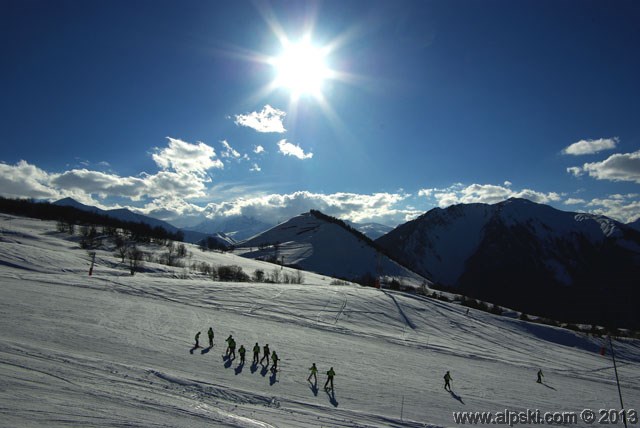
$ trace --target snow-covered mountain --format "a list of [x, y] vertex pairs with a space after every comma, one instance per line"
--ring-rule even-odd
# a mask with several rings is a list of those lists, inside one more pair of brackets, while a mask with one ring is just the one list
[[349, 225], [355, 229], [359, 231], [374, 241], [394, 229], [389, 226], [378, 223], [358, 223], [347, 221], [344, 222]]
[[256, 259], [270, 259], [280, 262], [284, 259], [284, 264], [298, 266], [302, 269], [336, 277], [351, 279], [361, 278], [365, 276], [374, 277], [381, 275], [402, 278], [406, 284], [420, 285], [425, 280], [381, 253], [372, 245], [372, 241], [340, 221], [323, 215], [316, 211], [311, 211], [295, 217], [239, 244], [243, 256]]
[[574, 321], [615, 322], [640, 326], [640, 313], [630, 302], [640, 297], [640, 233], [607, 217], [561, 211], [545, 205], [514, 198], [494, 205], [480, 204], [461, 204], [444, 209], [436, 208], [414, 220], [400, 226], [376, 241], [380, 245], [416, 272], [429, 277], [441, 285], [450, 286], [477, 297], [529, 311], [541, 312], [549, 316], [570, 318]]
[[202, 222], [195, 226], [186, 228], [188, 230], [208, 234], [212, 234], [220, 232], [236, 241], [242, 241], [267, 230], [275, 225], [269, 224], [251, 217], [240, 215], [231, 216], [217, 217], [213, 219], [209, 219]]
[[82, 210], [91, 212], [111, 217], [120, 220], [130, 222], [143, 223], [153, 227], [160, 227], [171, 233], [182, 231], [185, 242], [195, 243], [207, 237], [206, 234], [195, 231], [180, 229], [165, 221], [133, 212], [127, 209], [120, 209], [104, 210], [96, 207], [85, 205], [69, 197], [53, 202], [54, 205], [63, 206], [68, 206]]
[[[56, 223], [0, 214], [0, 401], [2, 405], [1, 427], [202, 427], [291, 428], [308, 427], [425, 428], [463, 426], [454, 420], [453, 412], [490, 412], [494, 418], [508, 410], [514, 417], [528, 409], [546, 412], [570, 412], [577, 417], [570, 427], [593, 427], [578, 417], [582, 409], [619, 409], [618, 393], [608, 345], [602, 338], [488, 313], [421, 296], [350, 285], [331, 285], [332, 278], [305, 272], [304, 284], [278, 284], [218, 282], [185, 269], [146, 262], [144, 271], [131, 276], [109, 246], [97, 249], [92, 277], [88, 275], [91, 258], [68, 234], [56, 232]], [[640, 340], [613, 338], [621, 391], [627, 409], [636, 409], [640, 399]], [[223, 357], [229, 333], [244, 347], [267, 343], [281, 358], [276, 375], [260, 364], [252, 365], [249, 351], [246, 365]], [[199, 251], [196, 246], [186, 244], [195, 264], [236, 265], [248, 272], [271, 269], [273, 265], [228, 254]], [[215, 331], [214, 348], [192, 349], [195, 332], [202, 331], [201, 346], [211, 325]], [[330, 366], [336, 371], [334, 391], [326, 392], [322, 389]], [[319, 369], [317, 385], [306, 381], [313, 361]], [[451, 371], [453, 394], [443, 390], [443, 374]], [[165, 249], [146, 245], [143, 250], [157, 256]], [[544, 384], [535, 383], [538, 368], [544, 372]], [[537, 427], [541, 424], [519, 423], [519, 427]], [[608, 355], [599, 355], [604, 345]]]

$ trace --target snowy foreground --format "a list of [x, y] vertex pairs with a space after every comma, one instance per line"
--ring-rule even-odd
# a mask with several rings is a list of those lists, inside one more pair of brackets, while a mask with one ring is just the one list
[[[598, 354], [603, 341], [568, 331], [475, 311], [426, 298], [361, 287], [330, 285], [331, 279], [306, 272], [303, 285], [222, 283], [205, 279], [163, 266], [147, 264], [145, 272], [131, 276], [110, 251], [98, 251], [93, 277], [88, 276], [89, 256], [70, 236], [55, 232], [55, 223], [0, 215], [0, 427], [100, 426], [135, 427], [388, 427], [454, 426], [453, 411], [491, 411], [537, 409], [544, 411], [580, 411], [585, 408], [620, 408], [611, 359]], [[623, 397], [627, 408], [640, 408], [640, 342], [615, 341]], [[281, 370], [274, 376], [260, 366], [252, 368], [250, 350], [244, 367], [223, 361], [224, 340], [230, 333], [249, 350], [255, 342], [268, 344], [281, 356]], [[249, 275], [258, 267], [270, 272], [274, 266], [229, 255], [203, 253], [192, 247], [193, 259], [242, 266]], [[195, 331], [202, 330], [201, 343], [206, 342], [206, 330], [211, 324], [216, 332], [214, 348], [191, 351]], [[329, 395], [322, 388], [330, 365], [336, 370], [335, 392]], [[316, 390], [306, 380], [311, 363], [316, 361], [321, 373]], [[442, 377], [450, 369], [455, 395], [444, 391]], [[544, 385], [534, 382], [539, 367], [545, 372]]]

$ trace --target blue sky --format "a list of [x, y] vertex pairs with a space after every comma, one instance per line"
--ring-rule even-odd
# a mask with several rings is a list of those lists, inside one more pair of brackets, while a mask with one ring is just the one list
[[[67, 196], [102, 208], [127, 207], [183, 225], [208, 217], [245, 214], [276, 222], [313, 208], [348, 220], [396, 225], [435, 207], [465, 202], [493, 203], [517, 195], [561, 209], [605, 214], [626, 222], [640, 217], [640, 3], [633, 1], [326, 1], [322, 2], [164, 1], [0, 1], [0, 89], [0, 194], [55, 200]], [[323, 53], [325, 78], [314, 91], [300, 94], [281, 81], [283, 70], [275, 65], [281, 54], [303, 40]], [[301, 73], [314, 75], [315, 67]]]

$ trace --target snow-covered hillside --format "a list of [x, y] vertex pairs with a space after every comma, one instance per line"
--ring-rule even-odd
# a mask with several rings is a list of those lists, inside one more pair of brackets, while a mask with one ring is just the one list
[[302, 269], [336, 277], [354, 279], [369, 275], [374, 276], [381, 275], [400, 278], [402, 282], [408, 285], [418, 286], [426, 280], [383, 255], [367, 242], [338, 224], [326, 220], [311, 213], [304, 213], [241, 243], [237, 253], [247, 257], [261, 260], [272, 258], [287, 265], [296, 265]]
[[[564, 330], [485, 313], [422, 297], [363, 287], [330, 285], [331, 278], [306, 272], [301, 285], [215, 282], [182, 270], [148, 263], [144, 271], [131, 277], [111, 251], [98, 250], [93, 275], [88, 277], [90, 258], [70, 236], [56, 232], [55, 223], [0, 215], [0, 427], [120, 426], [125, 427], [395, 427], [454, 426], [453, 411], [492, 411], [536, 409], [546, 412], [619, 407], [611, 358], [598, 354], [604, 340]], [[622, 392], [627, 407], [638, 409], [640, 402], [640, 342], [632, 340], [614, 341]], [[224, 340], [230, 333], [244, 346], [268, 343], [281, 357], [280, 371], [275, 376], [259, 365], [252, 367], [250, 354], [246, 365], [223, 360]], [[273, 269], [273, 265], [228, 254], [204, 253], [189, 245], [193, 261], [240, 265], [247, 272]], [[194, 333], [201, 330], [204, 343], [208, 326], [215, 328], [215, 347], [192, 350]], [[333, 366], [336, 373], [334, 393], [323, 392], [326, 370]], [[317, 389], [305, 381], [312, 361], [321, 369]], [[443, 391], [442, 375], [450, 369], [454, 394]], [[534, 382], [538, 368], [544, 370], [544, 384]], [[582, 422], [573, 426], [592, 426]]]

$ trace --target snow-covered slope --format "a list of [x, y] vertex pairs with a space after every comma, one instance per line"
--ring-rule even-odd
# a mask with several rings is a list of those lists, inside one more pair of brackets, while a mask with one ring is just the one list
[[[573, 311], [574, 321], [593, 322], [614, 321], [623, 325], [640, 325], [640, 317], [634, 308], [625, 304], [640, 296], [636, 282], [640, 274], [640, 234], [621, 224], [606, 217], [560, 211], [548, 206], [521, 199], [511, 199], [494, 205], [480, 204], [462, 204], [443, 209], [434, 209], [414, 220], [398, 227], [376, 242], [416, 272], [430, 277], [435, 281], [444, 285], [457, 287], [476, 296], [502, 304], [516, 306], [521, 310], [542, 312], [546, 308], [553, 312], [545, 315], [557, 316]], [[573, 307], [569, 312], [560, 306], [573, 302]], [[613, 299], [622, 299], [621, 305], [615, 304]]]
[[[307, 272], [302, 285], [213, 282], [181, 270], [148, 263], [144, 272], [129, 276], [110, 251], [98, 250], [93, 275], [88, 277], [89, 257], [68, 236], [55, 232], [55, 223], [0, 215], [0, 427], [81, 427], [92, 426], [153, 427], [405, 427], [454, 426], [453, 411], [521, 411], [533, 408], [545, 412], [617, 409], [619, 405], [611, 358], [599, 354], [603, 339], [472, 310], [467, 316], [460, 306], [417, 296], [361, 287], [329, 285], [331, 279]], [[640, 402], [640, 344], [634, 340], [614, 340], [622, 393], [627, 407], [637, 409]], [[246, 347], [267, 343], [281, 356], [280, 371], [273, 375], [260, 365], [252, 367], [250, 354], [246, 365], [223, 360], [224, 339], [229, 334]], [[193, 260], [219, 264], [239, 264], [247, 273], [257, 268], [268, 269], [268, 264], [227, 254], [201, 252], [189, 245]], [[202, 343], [211, 324], [215, 331], [215, 347], [191, 350], [195, 331], [203, 331]], [[321, 390], [329, 367], [336, 369], [335, 389], [331, 394]], [[305, 381], [312, 361], [321, 369], [317, 389]], [[442, 390], [442, 376], [448, 369], [452, 375], [453, 395]], [[538, 368], [544, 370], [544, 384], [534, 383]], [[581, 422], [570, 426], [594, 426]]]
[[420, 285], [425, 279], [401, 266], [380, 253], [368, 242], [339, 224], [325, 220], [309, 212], [295, 217], [256, 236], [240, 244], [237, 254], [256, 259], [270, 259], [290, 265], [294, 265], [306, 270], [341, 278], [354, 279], [369, 275], [373, 277], [379, 275], [401, 278], [406, 285]]

